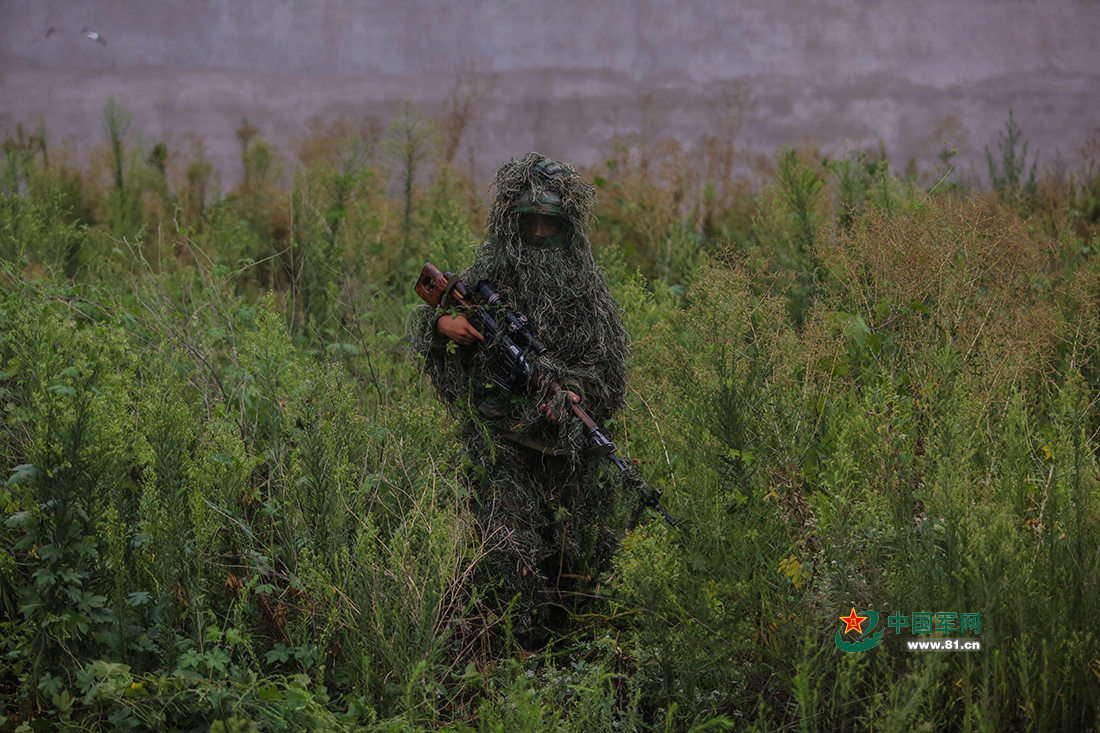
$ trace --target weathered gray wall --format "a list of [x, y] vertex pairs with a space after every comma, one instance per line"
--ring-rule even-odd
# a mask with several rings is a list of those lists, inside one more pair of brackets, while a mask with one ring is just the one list
[[[0, 134], [43, 113], [55, 140], [69, 138], [82, 148], [100, 142], [99, 111], [110, 93], [135, 114], [134, 130], [179, 142], [188, 130], [203, 136], [228, 185], [240, 174], [235, 130], [244, 114], [288, 155], [311, 117], [387, 118], [400, 98], [409, 97], [432, 114], [453, 90], [457, 70], [477, 66], [490, 86], [470, 126], [460, 156], [484, 173], [502, 160], [535, 149], [584, 165], [599, 161], [614, 134], [675, 135], [688, 145], [718, 128], [725, 100], [741, 95], [739, 143], [767, 153], [784, 143], [813, 138], [834, 154], [850, 144], [885, 145], [897, 167], [912, 157], [930, 167], [946, 139], [983, 170], [983, 146], [994, 147], [1011, 108], [1028, 140], [1049, 161], [1057, 149], [1074, 166], [1077, 148], [1100, 131], [1100, 1], [1089, 0], [496, 0], [0, 0]], [[108, 40], [103, 46], [79, 35], [86, 25]]]

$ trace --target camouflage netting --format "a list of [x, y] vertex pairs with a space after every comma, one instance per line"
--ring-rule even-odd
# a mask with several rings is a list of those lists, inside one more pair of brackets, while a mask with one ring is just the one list
[[[488, 349], [474, 346], [447, 349], [447, 340], [435, 334], [436, 321], [445, 311], [422, 306], [414, 323], [413, 344], [438, 395], [463, 419], [463, 442], [476, 469], [470, 475], [485, 475], [473, 485], [478, 523], [490, 552], [483, 564], [484, 580], [499, 584], [496, 611], [516, 596], [517, 628], [531, 628], [545, 621], [544, 612], [575, 579], [593, 575], [607, 565], [617, 539], [607, 520], [617, 515], [615, 492], [601, 476], [601, 458], [580, 453], [587, 446], [580, 422], [570, 413], [564, 392], [550, 402], [554, 415], [565, 416], [557, 426], [539, 412], [545, 393], [533, 391], [511, 398], [489, 383]], [[549, 350], [535, 361], [536, 368], [554, 383], [581, 396], [581, 405], [601, 425], [624, 405], [629, 341], [618, 308], [593, 257], [587, 236], [595, 193], [568, 164], [550, 178], [538, 167], [545, 157], [533, 153], [502, 166], [495, 179], [496, 196], [488, 218], [488, 240], [481, 246], [474, 265], [460, 276], [471, 287], [484, 278], [492, 282], [514, 310], [526, 315], [537, 337]], [[537, 199], [544, 191], [557, 194], [566, 227], [563, 247], [534, 247], [523, 243], [513, 205], [520, 196], [533, 190]], [[496, 418], [488, 419], [478, 407], [492, 404]], [[532, 441], [546, 450], [528, 447]], [[527, 444], [515, 442], [522, 435]]]

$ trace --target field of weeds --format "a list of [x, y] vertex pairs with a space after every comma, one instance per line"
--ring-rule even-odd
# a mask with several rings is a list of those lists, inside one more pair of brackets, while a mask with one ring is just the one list
[[[138, 139], [127, 111], [110, 100], [103, 111], [104, 145], [85, 166], [49, 143], [45, 123], [6, 138], [0, 201], [0, 436], [6, 471], [0, 495], [0, 729], [22, 731], [1032, 731], [1095, 730], [1100, 722], [1100, 478], [1096, 456], [1100, 414], [1100, 142], [1082, 141], [1079, 160], [1041, 172], [1011, 116], [982, 174], [958, 175], [947, 149], [940, 170], [896, 174], [880, 151], [853, 150], [832, 160], [811, 149], [784, 148], [767, 160], [751, 160], [727, 140], [694, 146], [624, 139], [586, 177], [597, 185], [599, 223], [592, 240], [634, 341], [629, 409], [610, 427], [681, 525], [673, 530], [654, 514], [624, 534], [613, 567], [586, 590], [567, 629], [542, 652], [486, 653], [485, 633], [508, 635], [509, 620], [471, 614], [471, 572], [483, 550], [468, 520], [462, 442], [408, 353], [407, 321], [418, 300], [411, 287], [425, 260], [456, 272], [471, 261], [486, 209], [485, 195], [450, 165], [438, 129], [405, 104], [386, 131], [319, 123], [289, 161], [245, 121], [239, 130], [244, 182], [224, 194], [198, 140], [178, 150]], [[976, 651], [913, 652], [912, 641], [980, 643]], [[843, 631], [852, 611], [869, 618], [856, 633]]]

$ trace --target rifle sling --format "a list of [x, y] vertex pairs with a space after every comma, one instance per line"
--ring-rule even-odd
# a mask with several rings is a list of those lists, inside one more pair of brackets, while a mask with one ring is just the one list
[[447, 280], [445, 289], [441, 297], [440, 304], [445, 303], [450, 296], [455, 286], [461, 282], [461, 276], [453, 273], [452, 276]]
[[[527, 436], [493, 425], [489, 425], [492, 430], [502, 436], [516, 443], [537, 451], [543, 454], [558, 457], [567, 457], [572, 455], [571, 451], [552, 448], [542, 445]], [[609, 455], [611, 451], [605, 446], [597, 446], [580, 450], [580, 454], [584, 456], [602, 456]]]

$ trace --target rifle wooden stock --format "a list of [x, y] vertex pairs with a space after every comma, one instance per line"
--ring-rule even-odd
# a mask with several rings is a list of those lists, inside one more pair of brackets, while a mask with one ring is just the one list
[[[449, 285], [455, 276], [450, 272], [442, 272], [428, 261], [424, 266], [415, 286], [414, 290], [427, 304], [433, 307], [440, 307], [444, 297], [448, 292]], [[464, 307], [470, 307], [469, 293], [464, 284], [459, 281], [451, 288], [450, 293], [457, 302]]]

